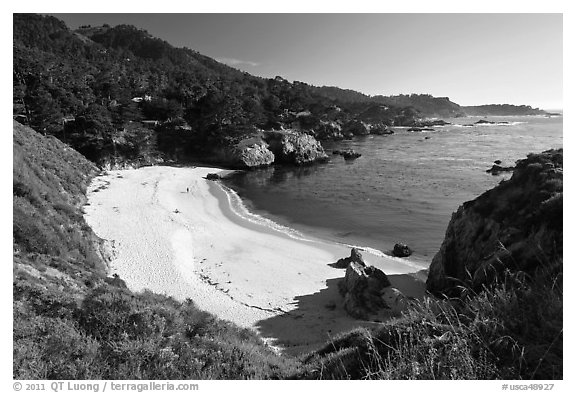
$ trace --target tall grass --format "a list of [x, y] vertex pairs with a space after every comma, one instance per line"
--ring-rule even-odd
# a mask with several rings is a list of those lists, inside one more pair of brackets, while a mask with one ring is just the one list
[[313, 366], [314, 371], [303, 376], [310, 378], [382, 379], [561, 379], [563, 374], [562, 363], [563, 322], [562, 311], [562, 274], [558, 273], [546, 277], [530, 278], [525, 275], [506, 272], [503, 279], [477, 294], [469, 293], [461, 299], [445, 299], [427, 298], [414, 304], [400, 319], [388, 322], [373, 331], [362, 329], [338, 337], [319, 351], [309, 356], [305, 361]]

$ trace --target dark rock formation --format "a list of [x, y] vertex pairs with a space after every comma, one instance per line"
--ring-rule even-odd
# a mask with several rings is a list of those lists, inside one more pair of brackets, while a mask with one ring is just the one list
[[416, 127], [412, 127], [407, 129], [408, 132], [414, 132], [431, 131], [436, 131], [432, 128], [424, 128]]
[[365, 267], [366, 265], [360, 252], [357, 248], [352, 248], [351, 251], [351, 255], [348, 257], [339, 259], [336, 263], [332, 264], [331, 266], [338, 268], [347, 268], [349, 264], [353, 262]]
[[407, 257], [411, 255], [412, 254], [412, 250], [410, 249], [408, 245], [401, 243], [396, 243], [393, 249], [393, 255], [397, 257]]
[[503, 167], [497, 164], [495, 164], [489, 169], [485, 171], [495, 176], [496, 175], [506, 172], [510, 172], [514, 170], [516, 168], [514, 167]]
[[322, 146], [313, 136], [292, 131], [270, 131], [265, 133], [264, 138], [269, 143], [269, 149], [274, 153], [275, 159], [274, 163], [285, 163], [299, 166], [327, 160], [327, 156]]
[[452, 124], [441, 119], [436, 119], [434, 120], [420, 120], [416, 121], [411, 124], [412, 127], [421, 128], [428, 128], [436, 126], [443, 126]]
[[366, 320], [391, 311], [397, 312], [401, 311], [406, 307], [407, 301], [403, 294], [395, 288], [392, 288], [389, 280], [384, 272], [372, 266], [365, 267], [355, 262], [351, 262], [347, 268], [345, 277], [339, 284], [339, 288], [340, 292], [344, 298], [344, 309], [353, 317]]
[[351, 149], [346, 149], [348, 150], [341, 151], [340, 154], [346, 160], [353, 160], [358, 158], [361, 157], [362, 154], [355, 151]]
[[371, 125], [369, 132], [373, 135], [387, 135], [394, 134], [394, 131], [390, 129], [387, 125], [383, 124], [374, 124], [376, 125]]
[[206, 175], [206, 179], [209, 180], [219, 180], [220, 178], [219, 174], [215, 173], [209, 173]]
[[325, 121], [321, 121], [319, 125], [314, 129], [314, 134], [317, 139], [324, 140], [340, 140], [344, 139], [344, 135], [342, 133], [342, 126], [338, 122], [332, 121], [331, 122]]
[[562, 270], [563, 233], [563, 149], [546, 151], [540, 154], [531, 154], [526, 159], [518, 161], [511, 179], [503, 182], [474, 200], [465, 203], [453, 214], [440, 250], [435, 256], [431, 264], [427, 281], [427, 289], [435, 294], [460, 295], [461, 286], [481, 290], [483, 285], [491, 283], [506, 269], [513, 272], [521, 271], [533, 276]]
[[342, 131], [345, 136], [351, 134], [355, 136], [360, 136], [369, 135], [370, 133], [369, 125], [361, 121], [357, 120], [353, 120], [348, 122], [343, 126]]
[[478, 121], [473, 124], [495, 124], [497, 123], [493, 121], [489, 121], [481, 119], [481, 120]]

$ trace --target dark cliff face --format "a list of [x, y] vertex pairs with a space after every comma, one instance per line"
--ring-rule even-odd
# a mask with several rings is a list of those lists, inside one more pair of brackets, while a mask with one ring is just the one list
[[443, 244], [431, 263], [427, 285], [428, 290], [436, 294], [457, 295], [464, 286], [479, 291], [484, 284], [488, 284], [493, 281], [505, 270], [525, 272], [534, 278], [541, 274], [561, 269], [563, 245], [562, 239], [563, 227], [563, 149], [528, 155], [526, 159], [518, 161], [511, 179], [486, 192], [474, 200], [465, 203], [454, 213], [448, 226]]

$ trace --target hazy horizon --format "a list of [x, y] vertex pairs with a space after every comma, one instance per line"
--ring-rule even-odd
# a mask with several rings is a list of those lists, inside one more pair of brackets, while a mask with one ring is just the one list
[[318, 86], [334, 86], [358, 91], [370, 95], [425, 94], [447, 98], [463, 106], [491, 104], [529, 105], [547, 110], [562, 110], [562, 102], [562, 14], [52, 14], [74, 29], [81, 25], [130, 24], [142, 29], [176, 47], [187, 47], [248, 73], [269, 78], [279, 75], [291, 81], [297, 80]]

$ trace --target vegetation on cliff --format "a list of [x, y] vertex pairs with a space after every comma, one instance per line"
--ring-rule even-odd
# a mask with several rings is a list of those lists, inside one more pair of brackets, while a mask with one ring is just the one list
[[401, 106], [410, 106], [427, 117], [462, 117], [466, 115], [461, 106], [453, 102], [447, 97], [434, 97], [428, 94], [416, 94], [406, 95], [402, 94], [395, 96], [375, 96], [374, 101], [380, 102], [388, 105]]
[[86, 202], [85, 193], [88, 182], [97, 172], [95, 166], [79, 154], [53, 137], [46, 137], [29, 128], [14, 122], [13, 227], [13, 378], [20, 379], [272, 379], [286, 377], [295, 373], [302, 366], [294, 360], [276, 355], [253, 332], [239, 328], [197, 309], [191, 301], [180, 303], [168, 297], [147, 292], [138, 294], [129, 291], [120, 277], [108, 277], [106, 262], [109, 255], [83, 218], [81, 209]]
[[544, 275], [557, 274], [562, 271], [563, 236], [563, 150], [548, 150], [540, 154], [531, 154], [526, 159], [518, 161], [512, 177], [472, 201], [464, 203], [453, 216], [448, 226], [443, 244], [431, 263], [427, 284], [429, 290], [436, 293], [456, 294], [468, 288], [478, 291], [487, 283], [494, 281], [495, 277], [507, 270], [524, 273], [537, 277]]
[[546, 111], [526, 105], [497, 104], [488, 104], [490, 105], [470, 106], [463, 106], [462, 109], [467, 116], [516, 116], [547, 115]]

